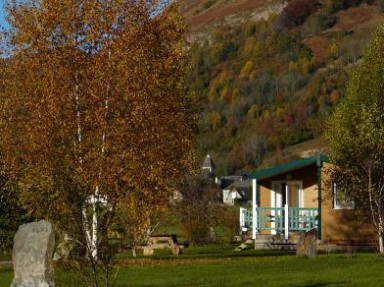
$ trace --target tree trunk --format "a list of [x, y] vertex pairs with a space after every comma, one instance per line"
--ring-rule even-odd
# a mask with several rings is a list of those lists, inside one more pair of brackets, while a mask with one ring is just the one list
[[384, 233], [382, 229], [383, 229], [382, 226], [378, 232], [379, 240], [379, 250], [381, 255], [384, 255]]
[[92, 235], [91, 248], [92, 252], [91, 254], [93, 259], [97, 259], [98, 247], [97, 249], [98, 233], [98, 221], [97, 212], [96, 199], [93, 203], [93, 212], [92, 231]]
[[92, 204], [92, 220], [91, 224], [89, 223], [88, 218], [87, 210], [86, 206], [83, 207], [83, 224], [85, 232], [86, 237], [87, 251], [89, 254], [93, 259], [97, 259], [98, 250], [97, 246], [98, 240], [98, 223], [97, 204], [100, 202], [98, 198], [98, 187], [96, 187], [96, 191], [94, 195], [90, 197], [86, 200], [85, 205]]
[[379, 251], [381, 255], [384, 255], [384, 234], [379, 234]]
[[[89, 224], [87, 214], [86, 206], [84, 206], [82, 212], [82, 223], [85, 234], [86, 240], [87, 253], [90, 253], [91, 249], [91, 240], [92, 242], [90, 227], [89, 229]], [[85, 205], [87, 204], [86, 202]]]

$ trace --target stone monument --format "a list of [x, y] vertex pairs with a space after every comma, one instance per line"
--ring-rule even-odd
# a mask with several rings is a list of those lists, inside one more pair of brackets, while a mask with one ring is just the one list
[[44, 220], [36, 222], [21, 225], [18, 230], [14, 238], [13, 255], [14, 277], [11, 287], [51, 287], [55, 286], [54, 272], [52, 259], [55, 242], [54, 232], [52, 226], [49, 222]]
[[311, 258], [316, 256], [317, 254], [317, 231], [316, 229], [312, 229], [306, 232], [302, 232], [298, 241], [296, 255], [302, 257], [307, 257]]

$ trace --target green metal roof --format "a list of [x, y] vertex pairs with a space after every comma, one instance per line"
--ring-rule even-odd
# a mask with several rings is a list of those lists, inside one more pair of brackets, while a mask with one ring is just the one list
[[298, 169], [308, 166], [313, 165], [319, 166], [321, 167], [323, 162], [327, 162], [330, 160], [327, 156], [320, 154], [318, 155], [289, 162], [272, 167], [272, 168], [260, 170], [252, 173], [247, 174], [247, 179], [255, 179], [260, 180], [269, 178], [292, 171]]

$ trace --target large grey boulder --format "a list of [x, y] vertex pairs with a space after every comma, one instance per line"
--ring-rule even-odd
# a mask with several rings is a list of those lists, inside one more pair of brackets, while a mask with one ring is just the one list
[[18, 230], [14, 238], [13, 254], [14, 278], [11, 287], [50, 287], [55, 286], [54, 272], [52, 259], [55, 242], [54, 232], [52, 226], [49, 222], [44, 220], [36, 222], [21, 225]]

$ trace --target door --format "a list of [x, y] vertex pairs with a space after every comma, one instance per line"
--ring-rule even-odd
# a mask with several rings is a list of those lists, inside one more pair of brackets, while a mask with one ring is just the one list
[[284, 206], [286, 202], [285, 187], [285, 183], [281, 182], [272, 182], [271, 195], [271, 207], [284, 207]]
[[289, 181], [287, 182], [286, 182], [288, 189], [288, 195], [289, 199], [288, 201], [288, 205], [292, 207], [303, 207], [304, 202], [303, 201], [302, 183], [297, 181]]
[[293, 207], [304, 207], [304, 200], [302, 186], [302, 181], [276, 181], [272, 183], [271, 194], [271, 207], [283, 207], [287, 204]]
[[286, 204], [290, 207], [304, 207], [304, 202], [302, 186], [302, 181], [274, 181], [271, 185], [271, 207], [273, 208], [271, 211], [271, 217], [272, 219], [271, 224], [272, 234], [276, 234], [278, 232], [282, 232], [284, 228], [284, 224], [285, 216], [284, 208]]
[[284, 211], [283, 209], [287, 201], [286, 190], [286, 186], [285, 182], [277, 181], [276, 182], [272, 182], [271, 195], [271, 234], [275, 234], [279, 232], [282, 232], [283, 228], [284, 216]]

